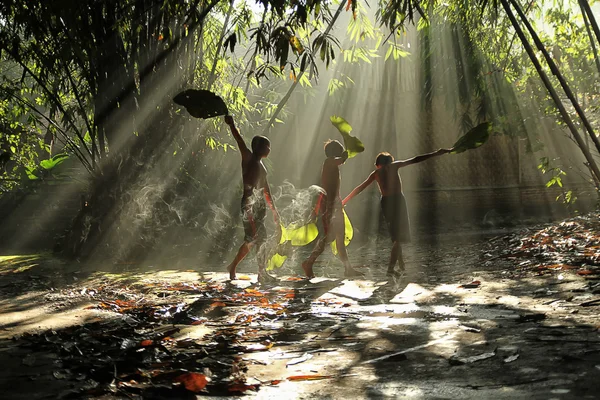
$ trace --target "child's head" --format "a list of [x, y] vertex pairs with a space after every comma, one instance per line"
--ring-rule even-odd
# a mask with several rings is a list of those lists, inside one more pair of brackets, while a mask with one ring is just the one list
[[335, 140], [329, 140], [325, 143], [324, 147], [325, 153], [328, 158], [333, 157], [341, 157], [345, 150], [344, 147], [339, 141]]
[[270, 152], [270, 140], [263, 136], [254, 136], [251, 143], [252, 152], [261, 159], [268, 156]]
[[377, 168], [380, 168], [386, 165], [387, 165], [391, 164], [394, 160], [394, 158], [390, 153], [386, 152], [382, 152], [377, 155], [375, 164]]

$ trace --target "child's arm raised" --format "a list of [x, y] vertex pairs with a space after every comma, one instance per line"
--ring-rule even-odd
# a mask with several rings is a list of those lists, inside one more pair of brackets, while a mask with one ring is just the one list
[[224, 119], [229, 126], [233, 136], [237, 143], [241, 154], [243, 158], [251, 154], [251, 153], [246, 144], [243, 138], [239, 132], [236, 127], [232, 116], [228, 115]]
[[392, 162], [391, 165], [398, 168], [418, 163], [426, 160], [430, 158], [444, 154], [450, 153], [453, 149], [438, 149], [437, 151], [420, 155], [406, 160], [400, 160]]
[[368, 177], [368, 178], [354, 189], [352, 191], [342, 202], [342, 205], [345, 205], [347, 202], [360, 193], [374, 181], [375, 181], [376, 177], [376, 171], [373, 171]]
[[337, 157], [329, 158], [334, 161], [332, 162], [336, 165], [340, 165], [345, 163], [348, 158], [348, 151], [344, 151], [341, 156], [342, 157]]

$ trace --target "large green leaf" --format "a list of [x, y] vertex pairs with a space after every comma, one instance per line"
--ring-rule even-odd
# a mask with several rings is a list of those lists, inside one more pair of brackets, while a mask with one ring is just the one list
[[284, 255], [281, 255], [277, 253], [275, 253], [269, 261], [268, 261], [266, 269], [270, 271], [270, 270], [274, 270], [276, 268], [280, 268], [288, 257]]
[[287, 241], [291, 241], [292, 246], [304, 246], [309, 244], [317, 238], [318, 234], [318, 229], [315, 223], [310, 223], [301, 227], [297, 227], [293, 224], [285, 228], [282, 225], [282, 236], [281, 243]]
[[348, 157], [351, 158], [365, 150], [363, 143], [359, 139], [355, 137], [350, 135], [352, 128], [350, 124], [343, 118], [338, 116], [331, 116], [330, 120], [334, 126], [338, 129], [343, 138], [345, 147], [348, 152]]
[[228, 109], [222, 98], [214, 93], [207, 90], [202, 90], [188, 89], [174, 96], [173, 101], [177, 104], [183, 106], [193, 117], [205, 119], [229, 114]]
[[[353, 228], [349, 219], [344, 209], [343, 211], [345, 228], [345, 238], [344, 242], [347, 247], [351, 241], [353, 237]], [[331, 248], [334, 255], [337, 255], [338, 253], [336, 242], [335, 239], [331, 244]]]
[[492, 129], [492, 124], [488, 122], [483, 123], [478, 125], [470, 130], [465, 134], [459, 138], [453, 147], [455, 149], [451, 152], [454, 154], [463, 152], [467, 150], [472, 149], [479, 147], [485, 143], [488, 139]]
[[[278, 251], [281, 252], [286, 252], [285, 248], [281, 246], [288, 242], [290, 242], [292, 246], [304, 246], [309, 244], [317, 238], [318, 234], [318, 229], [315, 223], [310, 223], [306, 225], [298, 227], [294, 224], [289, 225], [287, 228], [281, 225], [281, 237], [279, 242]], [[282, 255], [276, 252], [267, 263], [267, 270], [272, 270], [276, 268], [280, 268], [288, 257], [287, 255]]]

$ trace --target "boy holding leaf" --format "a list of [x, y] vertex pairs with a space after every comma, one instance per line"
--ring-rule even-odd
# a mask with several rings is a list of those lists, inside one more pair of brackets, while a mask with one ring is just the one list
[[315, 209], [315, 214], [318, 215], [321, 208], [323, 212], [322, 218], [324, 230], [324, 235], [318, 240], [312, 253], [302, 264], [302, 268], [308, 278], [314, 278], [314, 273], [312, 268], [314, 263], [324, 250], [326, 244], [335, 240], [340, 259], [344, 264], [346, 277], [351, 277], [362, 276], [362, 274], [352, 268], [348, 259], [345, 242], [345, 224], [341, 198], [339, 193], [340, 181], [340, 175], [339, 166], [345, 163], [348, 158], [348, 153], [340, 142], [336, 140], [330, 140], [325, 143], [324, 151], [327, 157], [322, 165], [321, 186], [325, 191], [320, 196]]
[[259, 265], [258, 278], [260, 282], [273, 282], [278, 280], [266, 272], [266, 260], [264, 245], [266, 237], [266, 229], [264, 221], [266, 214], [266, 205], [271, 208], [276, 225], [280, 230], [279, 215], [273, 201], [267, 179], [267, 172], [261, 160], [270, 154], [270, 142], [265, 136], [255, 136], [252, 140], [251, 146], [252, 150], [248, 149], [247, 145], [237, 129], [231, 116], [225, 116], [225, 121], [229, 126], [240, 151], [242, 160], [243, 194], [241, 204], [245, 236], [244, 241], [234, 259], [228, 267], [231, 281], [236, 279], [236, 268], [249, 252], [253, 246], [257, 246], [257, 256]]
[[406, 243], [410, 242], [410, 227], [408, 213], [405, 198], [403, 193], [401, 180], [398, 174], [399, 168], [418, 163], [426, 160], [432, 157], [452, 152], [454, 149], [440, 149], [434, 152], [417, 156], [410, 159], [395, 161], [392, 155], [384, 151], [378, 155], [375, 162], [376, 170], [372, 172], [364, 182], [359, 185], [341, 202], [344, 206], [348, 201], [361, 192], [373, 182], [376, 181], [379, 187], [381, 194], [381, 208], [387, 223], [392, 242], [392, 250], [387, 272], [390, 275], [396, 274], [395, 267], [397, 262], [401, 274], [404, 270], [404, 264], [402, 253], [401, 243]]

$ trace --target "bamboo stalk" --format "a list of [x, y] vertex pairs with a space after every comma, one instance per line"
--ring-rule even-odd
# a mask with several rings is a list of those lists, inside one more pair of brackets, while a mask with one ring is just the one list
[[514, 0], [509, 0], [515, 9], [528, 30], [536, 46], [542, 53], [551, 71], [555, 75], [568, 98], [571, 102], [594, 144], [599, 154], [600, 152], [600, 141], [595, 133], [593, 128], [584, 112], [561, 72], [547, 50], [531, 24], [516, 1]]
[[504, 9], [523, 45], [528, 55], [555, 104], [587, 161], [597, 180], [600, 180], [600, 171], [594, 159], [589, 151], [586, 147], [582, 138], [561, 101], [557, 93], [541, 65], [532, 47], [511, 10], [508, 0], [500, 0]]
[[585, 9], [580, 0], [579, 3], [581, 10], [584, 23], [590, 42], [593, 51], [595, 63], [599, 73], [600, 75], [600, 61], [598, 57], [598, 52], [596, 46], [594, 37], [592, 34], [590, 27], [590, 23]]

